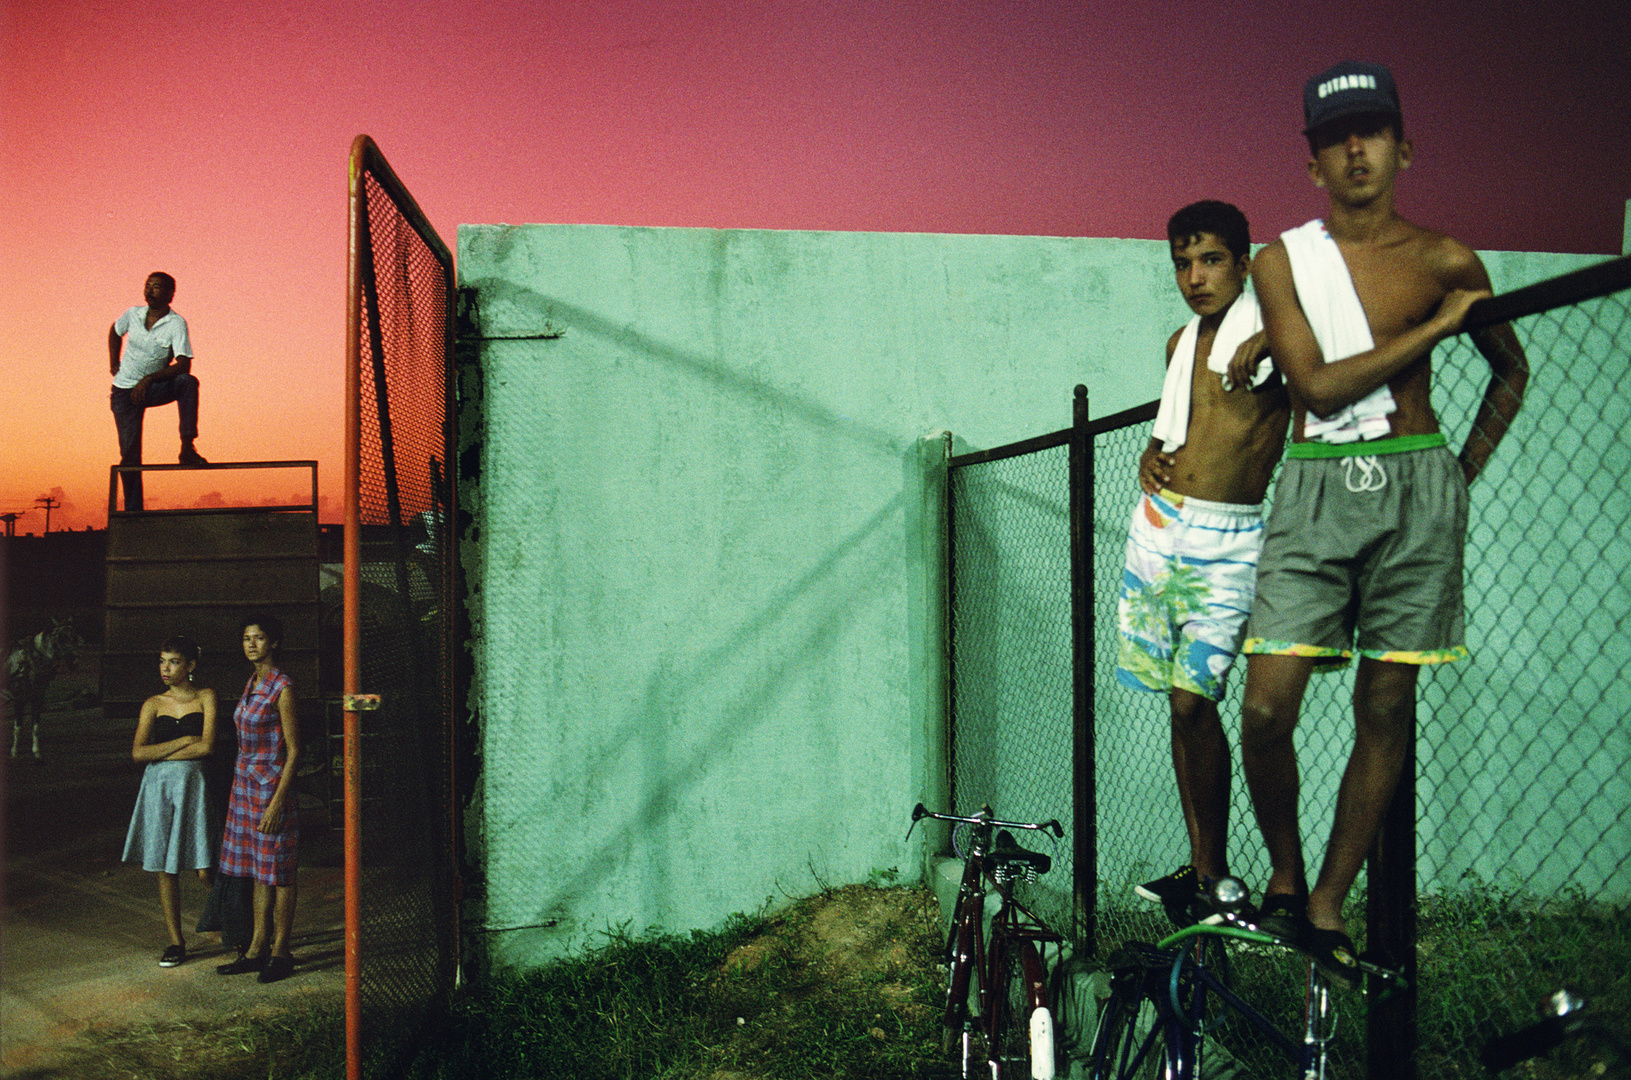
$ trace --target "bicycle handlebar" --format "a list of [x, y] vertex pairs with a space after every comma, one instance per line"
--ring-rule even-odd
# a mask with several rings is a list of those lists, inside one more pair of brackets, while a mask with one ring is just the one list
[[1294, 949], [1290, 944], [1265, 932], [1226, 924], [1208, 924], [1198, 923], [1179, 930], [1156, 943], [1156, 948], [1167, 949], [1189, 938], [1202, 935], [1210, 935], [1235, 938], [1257, 944], [1276, 945], [1288, 949]]
[[[1056, 839], [1062, 838], [1064, 829], [1057, 819], [1036, 823], [1008, 821], [995, 819], [989, 805], [983, 806], [978, 814], [971, 816], [938, 813], [928, 810], [924, 804], [919, 802], [912, 812], [913, 829], [918, 821], [926, 817], [937, 820], [995, 827], [1013, 828], [1045, 832], [1051, 831]], [[908, 837], [911, 831], [909, 827]]]

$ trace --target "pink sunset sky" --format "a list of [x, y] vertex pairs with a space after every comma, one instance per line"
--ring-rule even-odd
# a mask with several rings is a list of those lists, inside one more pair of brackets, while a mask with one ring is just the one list
[[[1365, 5], [1322, 0], [1236, 5], [1047, 0], [825, 3], [624, 0], [610, 3], [323, 0], [294, 6], [250, 1], [111, 4], [97, 0], [0, 0], [5, 262], [0, 274], [0, 367], [8, 409], [0, 468], [0, 511], [25, 510], [54, 493], [52, 528], [102, 526], [116, 442], [107, 403], [106, 331], [155, 268], [178, 277], [175, 308], [189, 320], [203, 392], [200, 450], [215, 461], [318, 458], [326, 521], [339, 519], [345, 302], [347, 152], [355, 134], [372, 135], [451, 248], [459, 223], [534, 222], [772, 229], [909, 231], [1160, 238], [1170, 211], [1199, 197], [1227, 198], [1246, 210], [1259, 241], [1317, 214], [1323, 202], [1304, 174], [1299, 90], [1305, 77], [1342, 58], [1377, 59], [1395, 70], [1417, 159], [1401, 184], [1400, 210], [1481, 248], [1619, 254], [1631, 173], [1631, 3]], [[204, 473], [175, 488], [174, 500], [285, 501], [299, 483], [262, 474]], [[175, 460], [174, 408], [147, 418], [147, 460]], [[44, 513], [29, 512], [18, 531], [41, 532]], [[170, 490], [149, 480], [150, 507]]]

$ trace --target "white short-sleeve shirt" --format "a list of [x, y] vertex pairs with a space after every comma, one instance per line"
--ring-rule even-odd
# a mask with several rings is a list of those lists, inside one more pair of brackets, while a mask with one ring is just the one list
[[193, 357], [186, 321], [172, 309], [149, 329], [146, 325], [147, 305], [130, 307], [114, 324], [114, 331], [125, 338], [119, 370], [113, 381], [113, 387], [127, 389], [135, 387], [141, 379], [165, 367], [174, 356]]

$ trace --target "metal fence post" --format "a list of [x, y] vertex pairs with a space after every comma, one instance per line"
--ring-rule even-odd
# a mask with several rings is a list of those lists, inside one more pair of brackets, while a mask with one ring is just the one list
[[1093, 444], [1090, 430], [1088, 389], [1079, 383], [1074, 390], [1073, 425], [1070, 446], [1070, 520], [1074, 703], [1073, 708], [1073, 822], [1074, 908], [1077, 941], [1089, 956], [1097, 950], [1097, 835], [1094, 670], [1096, 649], [1093, 533], [1094, 501]]
[[1367, 1077], [1371, 1080], [1415, 1080], [1418, 1043], [1417, 1009], [1416, 832], [1417, 723], [1412, 713], [1405, 761], [1376, 841], [1370, 853], [1367, 870], [1367, 940], [1370, 949], [1383, 953], [1389, 966], [1397, 965], [1408, 981], [1407, 988], [1391, 995], [1374, 997], [1367, 1012]]

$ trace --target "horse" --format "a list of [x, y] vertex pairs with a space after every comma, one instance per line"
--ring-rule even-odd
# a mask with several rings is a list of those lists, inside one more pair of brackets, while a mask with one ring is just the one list
[[13, 758], [17, 757], [27, 714], [32, 713], [32, 754], [36, 760], [40, 759], [39, 724], [47, 689], [61, 667], [73, 671], [77, 666], [77, 652], [83, 641], [75, 631], [71, 620], [53, 619], [52, 628], [18, 640], [6, 660], [6, 682], [0, 694], [13, 721], [14, 735], [10, 753]]

